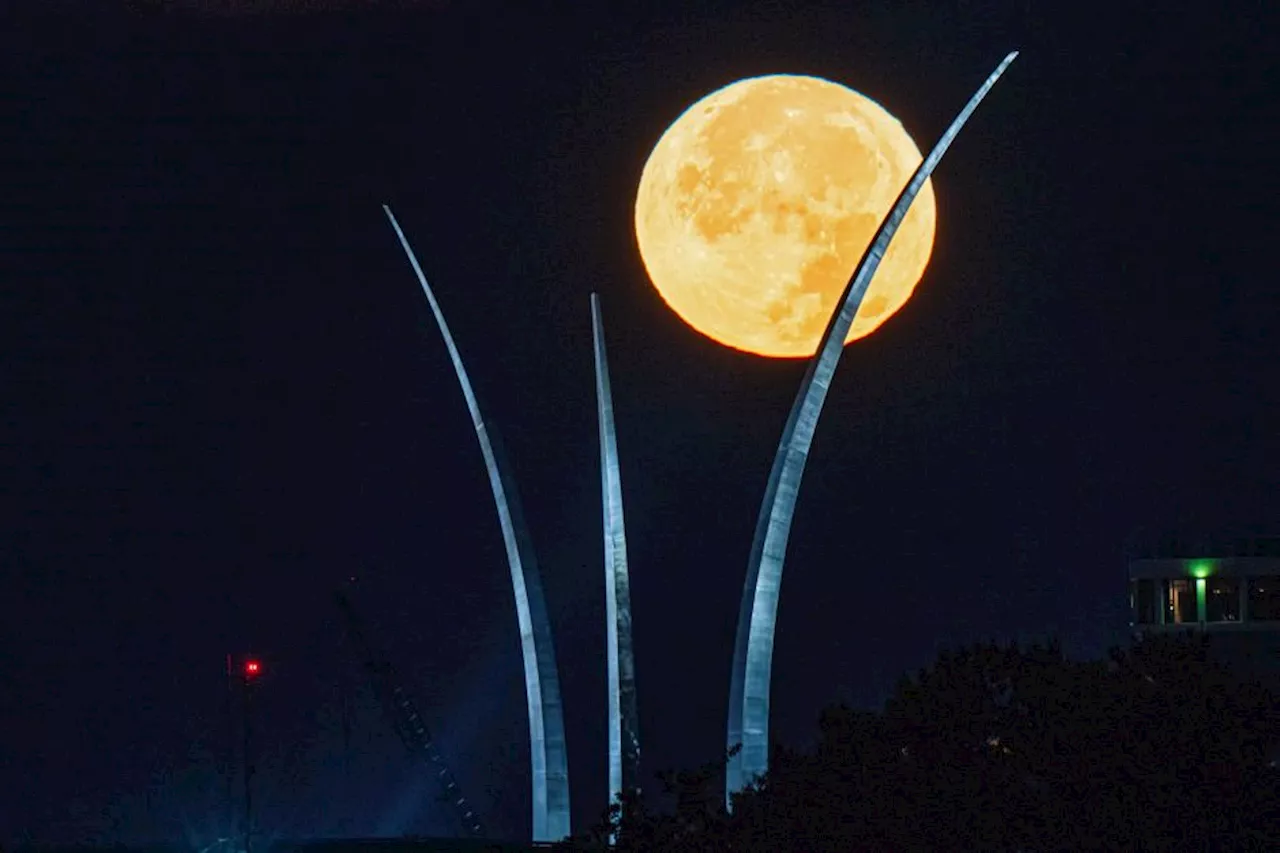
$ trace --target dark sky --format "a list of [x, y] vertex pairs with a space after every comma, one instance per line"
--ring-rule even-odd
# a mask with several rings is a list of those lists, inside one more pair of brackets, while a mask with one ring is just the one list
[[0, 388], [0, 840], [213, 840], [222, 826], [223, 655], [252, 649], [270, 670], [261, 690], [261, 825], [271, 835], [452, 833], [452, 817], [394, 740], [343, 645], [332, 590], [358, 574], [362, 605], [420, 700], [460, 781], [498, 834], [528, 835], [527, 733], [514, 605], [484, 467], [440, 337], [379, 205], [390, 202], [416, 247], [510, 454], [545, 574], [566, 704], [575, 823], [583, 827], [606, 801], [603, 574], [588, 293], [602, 293], [612, 365], [628, 526], [645, 773], [703, 763], [723, 748], [732, 637], [750, 540], [768, 468], [804, 365], [728, 351], [682, 325], [649, 286], [633, 241], [631, 206], [644, 157], [687, 104], [736, 78], [779, 71], [840, 80], [888, 106], [925, 150], [1008, 49], [1023, 53], [962, 133], [936, 174], [940, 224], [932, 262], [913, 300], [876, 334], [846, 350], [818, 431], [791, 541], [774, 662], [773, 723], [779, 740], [803, 744], [826, 702], [880, 703], [898, 676], [962, 640], [1059, 636], [1073, 655], [1099, 655], [1123, 633], [1126, 541], [1167, 532], [1266, 529], [1280, 520], [1280, 302], [1275, 277], [1277, 100], [1262, 36], [1276, 24], [1274, 3], [1204, 4], [1204, 18], [1141, 4], [833, 3], [608, 3], [575, 15], [552, 3], [400, 3], [320, 15], [283, 2], [274, 14], [204, 16], [67, 0], [0, 16], [3, 130], [0, 146]]

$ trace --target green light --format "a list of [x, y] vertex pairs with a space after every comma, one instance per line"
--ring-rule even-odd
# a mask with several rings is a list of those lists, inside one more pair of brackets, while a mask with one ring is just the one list
[[1189, 572], [1193, 578], [1202, 579], [1209, 577], [1214, 571], [1215, 567], [1212, 561], [1197, 561], [1190, 564]]

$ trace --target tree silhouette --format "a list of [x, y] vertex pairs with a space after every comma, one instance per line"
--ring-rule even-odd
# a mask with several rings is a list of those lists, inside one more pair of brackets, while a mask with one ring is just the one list
[[676, 802], [673, 810], [658, 813], [634, 797], [617, 804], [590, 836], [575, 841], [579, 849], [602, 845], [614, 834], [618, 851], [1085, 850], [1280, 850], [1280, 773], [1272, 760], [1280, 731], [1275, 696], [1213, 661], [1203, 635], [1146, 640], [1100, 661], [1072, 662], [1052, 642], [1027, 646], [983, 644], [942, 653], [933, 665], [903, 680], [879, 713], [838, 706], [822, 712], [817, 745], [807, 752], [776, 748], [768, 775], [736, 797], [731, 816], [718, 803], [724, 761], [685, 774], [667, 774], [663, 783]]

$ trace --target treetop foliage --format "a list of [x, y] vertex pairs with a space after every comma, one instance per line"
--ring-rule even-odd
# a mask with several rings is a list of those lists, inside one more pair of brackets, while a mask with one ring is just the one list
[[1262, 684], [1248, 682], [1214, 660], [1203, 635], [1149, 639], [1099, 661], [1070, 662], [1056, 644], [1011, 645], [981, 644], [942, 653], [933, 665], [903, 679], [880, 712], [834, 705], [821, 713], [817, 746], [806, 751], [775, 747], [769, 773], [736, 797], [731, 815], [723, 808], [724, 761], [661, 778], [674, 807], [658, 812], [639, 797], [624, 797], [591, 832], [566, 844], [570, 849], [602, 849], [613, 835], [616, 851], [803, 851], [1280, 850], [1280, 703]]

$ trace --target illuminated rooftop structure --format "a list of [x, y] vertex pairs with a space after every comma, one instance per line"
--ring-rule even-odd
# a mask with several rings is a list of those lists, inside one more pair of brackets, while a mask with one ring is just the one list
[[1136, 638], [1182, 630], [1205, 631], [1215, 636], [1211, 646], [1225, 662], [1241, 668], [1242, 674], [1268, 682], [1280, 690], [1280, 537], [1257, 537], [1225, 541], [1167, 542], [1134, 555], [1129, 561], [1130, 627]]
[[1143, 632], [1193, 627], [1210, 630], [1280, 631], [1280, 537], [1262, 537], [1209, 545], [1214, 550], [1178, 543], [1163, 546], [1129, 562], [1131, 624], [1136, 631]]

